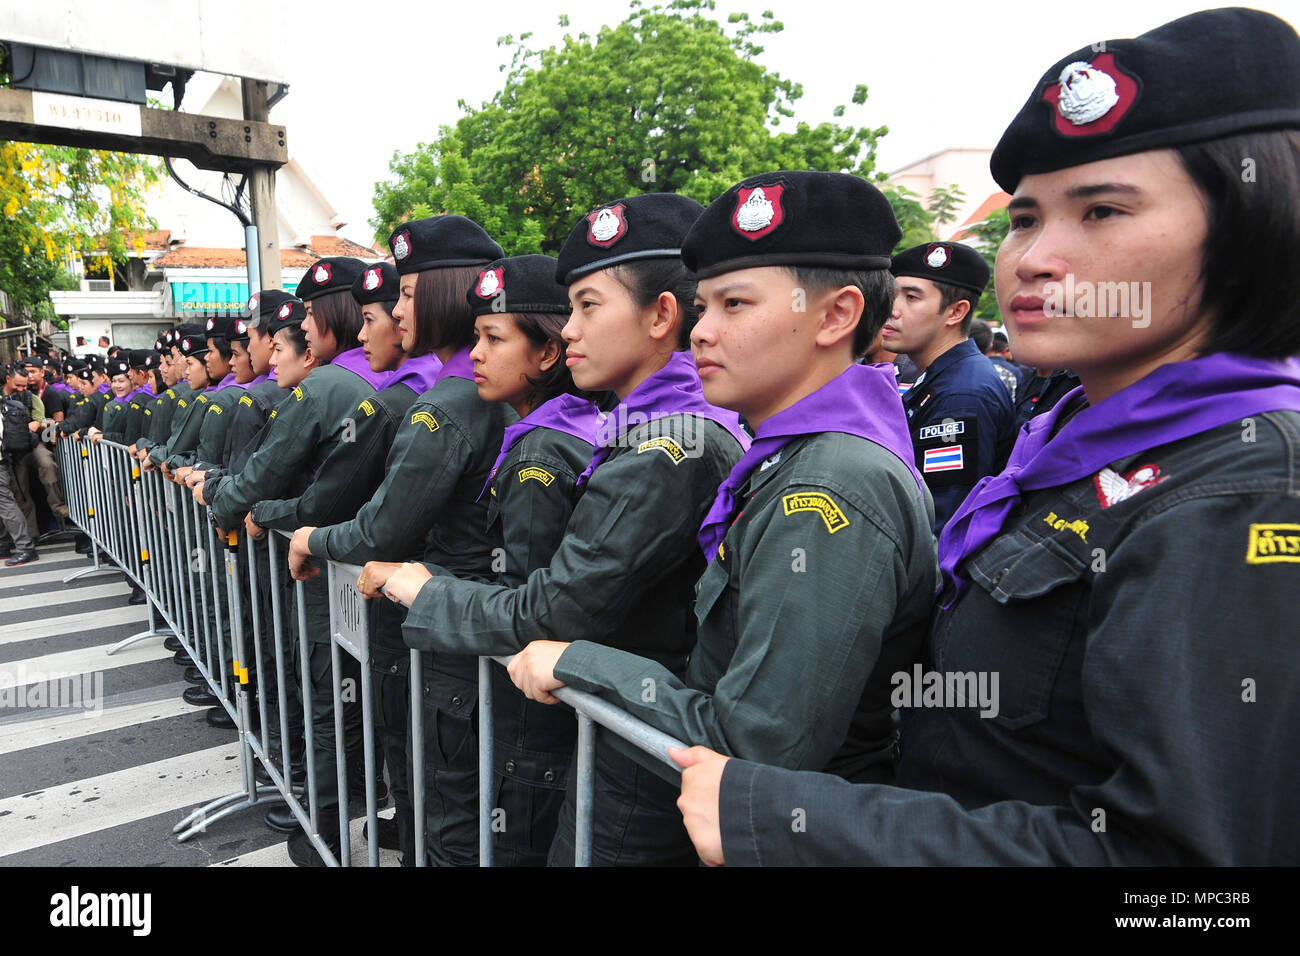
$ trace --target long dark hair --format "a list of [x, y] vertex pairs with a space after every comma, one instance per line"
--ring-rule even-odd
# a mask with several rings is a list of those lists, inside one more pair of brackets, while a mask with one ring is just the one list
[[567, 344], [561, 336], [561, 332], [568, 320], [568, 316], [553, 313], [518, 312], [512, 314], [516, 327], [527, 339], [533, 347], [540, 348], [552, 342], [559, 347], [558, 358], [554, 364], [535, 378], [529, 376], [528, 381], [532, 388], [528, 397], [529, 404], [533, 409], [566, 392], [589, 398], [592, 396], [575, 386], [565, 360]]

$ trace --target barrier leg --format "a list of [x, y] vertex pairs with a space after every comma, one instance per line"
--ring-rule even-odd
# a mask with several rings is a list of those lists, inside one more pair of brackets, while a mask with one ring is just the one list
[[595, 725], [589, 717], [580, 713], [578, 717], [577, 768], [575, 812], [575, 867], [589, 867], [591, 862], [591, 849], [593, 822], [592, 816], [595, 736]]
[[415, 867], [426, 867], [425, 806], [425, 769], [423, 757], [424, 752], [422, 651], [410, 649], [410, 709], [411, 731], [409, 736], [411, 755], [411, 789], [413, 801], [413, 820], [415, 851]]
[[479, 854], [481, 867], [492, 867], [492, 787], [494, 766], [492, 706], [491, 658], [479, 656], [478, 663], [479, 749]]

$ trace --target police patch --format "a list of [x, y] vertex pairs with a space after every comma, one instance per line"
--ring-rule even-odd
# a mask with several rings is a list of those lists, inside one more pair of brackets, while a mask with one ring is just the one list
[[430, 413], [421, 411], [413, 414], [409, 424], [424, 424], [431, 433], [437, 431], [440, 427], [435, 417]]
[[359, 409], [365, 412], [368, 417], [375, 415], [375, 408], [368, 398], [360, 403]]
[[917, 431], [917, 440], [924, 440], [938, 438], [946, 438], [965, 433], [965, 424], [961, 421], [952, 421], [933, 425], [923, 426]]
[[832, 534], [849, 525], [849, 520], [837, 504], [827, 494], [806, 492], [786, 495], [782, 499], [784, 515], [788, 516], [800, 512], [812, 511], [820, 515], [826, 526], [828, 533]]
[[1246, 560], [1246, 564], [1289, 563], [1300, 563], [1300, 524], [1286, 523], [1264, 524], [1250, 524]]
[[1112, 53], [1104, 53], [1090, 61], [1077, 61], [1067, 64], [1060, 73], [1056, 84], [1049, 85], [1042, 93], [1042, 99], [1054, 107], [1053, 117], [1055, 132], [1072, 137], [1108, 132], [1115, 127], [1136, 101], [1139, 91], [1138, 82], [1118, 67]]
[[637, 449], [637, 454], [656, 449], [663, 451], [676, 465], [687, 456], [685, 452], [674, 439], [666, 437], [659, 437], [642, 442]]
[[518, 474], [520, 483], [530, 479], [539, 481], [545, 486], [549, 486], [556, 477], [544, 469], [534, 466], [530, 466], [519, 471]]

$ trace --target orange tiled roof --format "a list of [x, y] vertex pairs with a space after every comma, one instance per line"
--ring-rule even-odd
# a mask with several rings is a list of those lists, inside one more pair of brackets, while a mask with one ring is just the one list
[[365, 259], [376, 259], [381, 258], [385, 255], [373, 249], [359, 244], [340, 236], [319, 236], [312, 236], [308, 248], [314, 253], [322, 257], [337, 256], [347, 256]]
[[[243, 249], [232, 249], [189, 247], [178, 247], [158, 258], [153, 263], [155, 267], [218, 267], [241, 268], [246, 266], [245, 254]], [[318, 257], [310, 252], [293, 249], [280, 249], [281, 269], [298, 268], [306, 268], [316, 261]]]
[[1009, 194], [999, 190], [987, 197], [973, 213], [962, 223], [951, 237], [951, 241], [962, 241], [971, 234], [967, 228], [985, 220], [996, 211], [1007, 206], [1011, 198]]

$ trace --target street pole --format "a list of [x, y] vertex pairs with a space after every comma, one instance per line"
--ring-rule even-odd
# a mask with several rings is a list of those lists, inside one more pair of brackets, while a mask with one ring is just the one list
[[[245, 229], [250, 295], [260, 290], [281, 289], [281, 275], [275, 195], [275, 168], [264, 164], [255, 164], [249, 169], [248, 182], [253, 224]], [[244, 119], [248, 121], [265, 124], [269, 119], [268, 86], [266, 82], [243, 79], [241, 83]]]

